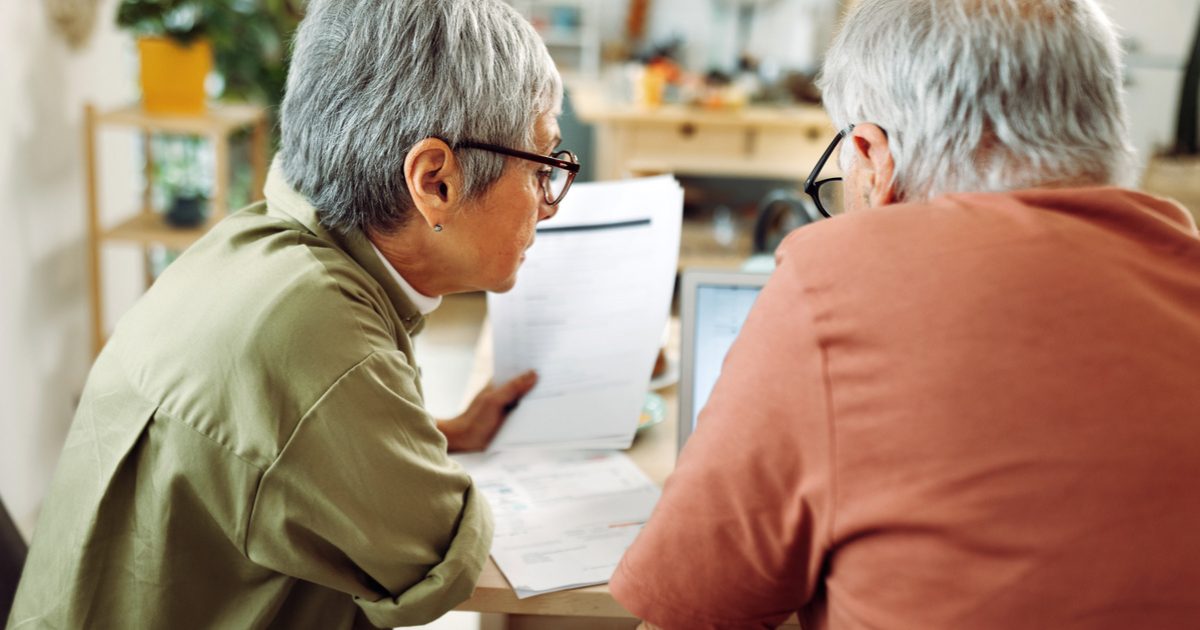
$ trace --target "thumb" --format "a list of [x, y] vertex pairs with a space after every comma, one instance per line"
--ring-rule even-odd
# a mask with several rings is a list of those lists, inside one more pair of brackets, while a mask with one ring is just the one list
[[538, 378], [536, 372], [530, 370], [496, 388], [494, 395], [504, 404], [511, 404], [525, 395], [536, 385]]

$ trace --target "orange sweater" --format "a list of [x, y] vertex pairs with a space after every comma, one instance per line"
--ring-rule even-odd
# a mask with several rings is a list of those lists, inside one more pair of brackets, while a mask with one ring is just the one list
[[653, 517], [625, 557], [610, 587], [631, 612], [666, 628], [745, 628], [775, 625], [797, 609], [810, 629], [1200, 628], [1200, 240], [1190, 216], [1172, 202], [1113, 187], [951, 195], [923, 204], [899, 205], [847, 215], [797, 230], [778, 251], [779, 265], [727, 358], [717, 385]]

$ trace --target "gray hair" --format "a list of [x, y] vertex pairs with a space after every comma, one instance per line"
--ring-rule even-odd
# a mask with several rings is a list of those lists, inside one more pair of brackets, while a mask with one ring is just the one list
[[[1118, 40], [1113, 26], [1094, 0], [863, 0], [848, 17], [829, 51], [820, 81], [827, 110], [840, 129], [854, 123], [873, 122], [887, 131], [895, 165], [894, 182], [900, 200], [919, 201], [947, 192], [1016, 190], [1055, 182], [1126, 184], [1131, 177], [1132, 153], [1127, 137]], [[842, 151], [844, 167], [848, 166], [852, 151]]]
[[[329, 229], [390, 232], [403, 226], [412, 213], [412, 200], [404, 180], [403, 166], [409, 149], [423, 138], [438, 137], [454, 147], [465, 140], [532, 149], [535, 123], [545, 113], [557, 113], [562, 99], [562, 81], [540, 37], [520, 14], [500, 0], [311, 0], [295, 39], [293, 56], [281, 113], [281, 164], [286, 181], [317, 208], [321, 223]], [[504, 171], [505, 157], [478, 150], [457, 151], [463, 174], [463, 198], [471, 199], [484, 192]]]

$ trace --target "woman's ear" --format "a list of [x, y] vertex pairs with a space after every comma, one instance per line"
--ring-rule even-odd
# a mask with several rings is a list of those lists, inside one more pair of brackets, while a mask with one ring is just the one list
[[875, 124], [866, 123], [855, 126], [850, 138], [857, 162], [863, 176], [862, 182], [866, 190], [853, 192], [856, 194], [865, 194], [869, 207], [877, 207], [897, 202], [893, 179], [895, 167], [886, 132]]
[[405, 159], [404, 170], [405, 183], [417, 211], [431, 229], [435, 226], [445, 224], [451, 214], [450, 210], [457, 204], [461, 187], [461, 173], [460, 166], [453, 151], [447, 143], [437, 138], [426, 138], [416, 143], [409, 151]]

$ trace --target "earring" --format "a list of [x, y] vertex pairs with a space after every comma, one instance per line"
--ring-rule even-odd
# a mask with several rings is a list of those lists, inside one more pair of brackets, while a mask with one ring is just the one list
[[434, 228], [432, 229], [436, 232], [440, 232], [443, 230], [443, 226], [440, 224], [435, 224]]

